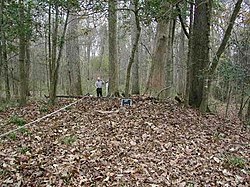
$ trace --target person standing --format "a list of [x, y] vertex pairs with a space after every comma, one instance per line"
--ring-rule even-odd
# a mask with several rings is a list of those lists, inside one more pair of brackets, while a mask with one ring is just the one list
[[109, 85], [109, 81], [108, 80], [104, 83], [106, 83], [105, 87], [106, 85], [106, 96], [108, 96]]
[[97, 95], [97, 97], [102, 97], [102, 85], [105, 83], [100, 79], [102, 78], [98, 77], [96, 83], [95, 83]]

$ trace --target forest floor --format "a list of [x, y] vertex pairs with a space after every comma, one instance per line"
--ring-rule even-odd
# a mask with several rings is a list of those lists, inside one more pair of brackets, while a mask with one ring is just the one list
[[[0, 186], [57, 186], [147, 186], [151, 187], [172, 186], [188, 187], [201, 186], [235, 186], [239, 187], [250, 186], [250, 128], [243, 125], [240, 121], [225, 119], [217, 115], [202, 115], [192, 109], [183, 107], [172, 101], [160, 102], [146, 98], [134, 98], [132, 107], [120, 107], [120, 99], [94, 98], [85, 98], [74, 105], [38, 122], [12, 133], [0, 139]], [[0, 135], [25, 124], [23, 120], [27, 123], [37, 119], [63, 106], [73, 102], [73, 100], [60, 100], [57, 108], [49, 108], [44, 104], [37, 102], [22, 108], [13, 108], [0, 112]]]

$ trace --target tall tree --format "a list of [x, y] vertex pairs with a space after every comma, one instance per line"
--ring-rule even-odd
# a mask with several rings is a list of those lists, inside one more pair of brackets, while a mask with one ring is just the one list
[[209, 42], [210, 30], [211, 8], [211, 0], [196, 0], [195, 2], [194, 21], [192, 35], [191, 39], [190, 60], [191, 64], [190, 75], [190, 82], [189, 99], [189, 103], [191, 106], [199, 108], [201, 104], [204, 93], [204, 83], [206, 79], [205, 74], [209, 64]]
[[24, 25], [25, 21], [24, 9], [24, 5], [23, 0], [19, 0], [19, 27], [18, 31], [19, 37], [19, 70], [20, 88], [20, 95], [19, 104], [22, 106], [26, 104], [27, 100], [27, 83], [26, 70], [25, 55], [26, 43], [25, 34], [26, 30]]
[[111, 96], [119, 96], [118, 74], [118, 59], [117, 36], [117, 11], [116, 9], [117, 5], [117, 1], [115, 0], [110, 0], [108, 1], [109, 7], [108, 19], [109, 37], [109, 91], [108, 95]]
[[[131, 93], [134, 94], [140, 94], [140, 90], [139, 79], [140, 78], [139, 73], [139, 60], [138, 45], [137, 43], [137, 47], [135, 51], [134, 58], [134, 62], [132, 66], [132, 80]], [[138, 15], [138, 8], [135, 8], [134, 4], [134, 0], [131, 0], [131, 7], [133, 11], [131, 14], [131, 27], [132, 25], [131, 31], [132, 35], [131, 33], [132, 46], [134, 41], [135, 43], [137, 40], [138, 33], [140, 32], [138, 29], [137, 23], [139, 20]], [[136, 15], [135, 13], [134, 10], [135, 11], [137, 11]], [[137, 2], [136, 2], [137, 4], [139, 3]], [[140, 29], [141, 31], [141, 28], [139, 28]], [[135, 20], [137, 19], [137, 21]], [[140, 27], [140, 25], [138, 26]], [[137, 18], [136, 17], [137, 15]], [[139, 43], [139, 40], [138, 41]]]
[[[166, 90], [165, 91], [165, 97], [171, 97], [173, 93], [174, 89], [173, 80], [173, 54], [174, 44], [175, 28], [176, 22], [175, 18], [171, 18], [169, 22], [168, 35], [167, 34], [168, 38], [167, 40], [168, 42], [167, 46], [166, 59], [166, 68], [165, 72], [166, 76], [165, 85]], [[172, 9], [172, 5], [171, 8], [169, 9]]]
[[[130, 56], [128, 65], [127, 70], [126, 78], [125, 91], [125, 95], [127, 98], [129, 94], [130, 80], [131, 69], [133, 64], [135, 60], [136, 54], [137, 56], [137, 62], [138, 60], [138, 47], [139, 39], [141, 31], [140, 23], [139, 18], [139, 1], [137, 0], [135, 0], [131, 3], [134, 4], [134, 10], [133, 10], [135, 22], [136, 27], [134, 39], [133, 45], [131, 52], [131, 56]], [[137, 70], [137, 76], [138, 74], [138, 68]]]
[[165, 87], [165, 63], [167, 46], [168, 42], [167, 41], [168, 37], [167, 33], [168, 29], [168, 20], [161, 20], [157, 22], [157, 27], [154, 51], [153, 53], [151, 66], [149, 75], [146, 88], [146, 92], [150, 92], [150, 94], [153, 90], [158, 92], [159, 91]]
[[80, 58], [79, 43], [78, 34], [79, 36], [78, 27], [79, 18], [75, 15], [71, 15], [69, 19], [69, 23], [68, 28], [66, 46], [66, 52], [67, 60], [68, 72], [69, 86], [68, 90], [71, 95], [82, 95], [81, 77], [80, 66]]
[[[50, 28], [51, 28], [51, 16], [52, 12], [50, 7], [49, 15], [49, 42], [49, 69], [50, 82], [49, 91], [49, 95], [50, 103], [53, 104], [55, 103], [57, 89], [58, 79], [58, 74], [59, 70], [60, 62], [62, 55], [63, 48], [65, 41], [65, 36], [68, 23], [69, 11], [69, 7], [67, 7], [67, 9], [65, 21], [61, 36], [58, 43], [59, 31], [58, 33], [59, 21], [59, 2], [55, 2], [54, 7], [55, 11], [54, 20], [53, 27], [54, 25], [53, 32]], [[52, 5], [49, 6], [51, 7]], [[51, 37], [51, 42], [50, 40]]]
[[151, 11], [155, 17], [157, 24], [155, 40], [151, 66], [147, 83], [146, 88], [146, 92], [151, 93], [156, 93], [160, 94], [163, 93], [161, 96], [165, 97], [172, 92], [168, 89], [172, 89], [173, 75], [173, 42], [174, 30], [173, 11], [172, 7], [173, 7], [175, 3], [164, 1], [157, 1], [152, 5], [158, 7], [158, 11], [156, 12], [151, 7]]
[[[4, 34], [3, 27], [3, 12], [4, 4], [3, 0], [1, 0], [0, 3], [0, 78], [2, 77], [3, 69], [3, 32]], [[0, 90], [2, 90], [2, 83], [0, 83]]]

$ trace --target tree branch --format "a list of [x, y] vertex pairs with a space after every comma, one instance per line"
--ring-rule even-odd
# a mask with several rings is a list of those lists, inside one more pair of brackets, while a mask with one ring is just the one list
[[221, 56], [224, 51], [231, 34], [232, 29], [236, 19], [241, 7], [243, 0], [238, 0], [236, 4], [230, 19], [229, 24], [226, 30], [225, 34], [221, 43], [218, 49], [214, 58], [213, 58], [211, 67], [209, 71], [209, 75], [211, 76], [215, 71], [217, 67], [219, 60]]
[[183, 19], [182, 19], [180, 7], [178, 5], [177, 3], [176, 8], [178, 12], [178, 17], [180, 21], [182, 29], [183, 29], [184, 33], [189, 40], [189, 34], [186, 28], [186, 26]]

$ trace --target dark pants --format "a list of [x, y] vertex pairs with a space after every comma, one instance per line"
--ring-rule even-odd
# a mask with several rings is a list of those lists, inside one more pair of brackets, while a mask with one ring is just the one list
[[97, 95], [97, 97], [102, 97], [102, 88], [98, 88], [96, 89]]

